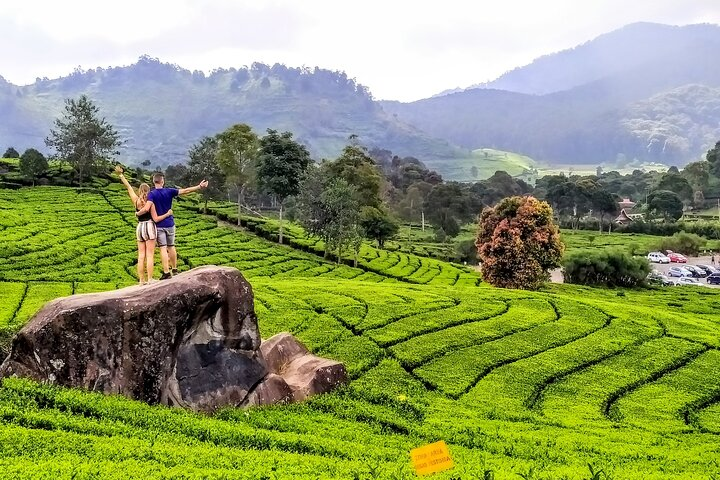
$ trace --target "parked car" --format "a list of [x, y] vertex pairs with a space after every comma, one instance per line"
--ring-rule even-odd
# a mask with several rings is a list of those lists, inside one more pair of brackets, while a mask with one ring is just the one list
[[649, 273], [646, 279], [648, 283], [653, 285], [670, 286], [675, 285], [675, 281], [663, 274], [657, 271], [652, 271], [654, 272]]
[[692, 277], [692, 273], [688, 270], [683, 267], [677, 266], [671, 266], [668, 271], [668, 275], [671, 277]]
[[707, 286], [695, 278], [689, 277], [682, 277], [677, 280], [677, 285], [686, 286]]
[[705, 270], [699, 267], [692, 265], [686, 265], [682, 268], [684, 268], [690, 271], [693, 275], [693, 277], [698, 278], [703, 278], [707, 276], [708, 275], [705, 271]]
[[708, 265], [704, 264], [698, 264], [696, 266], [702, 269], [709, 275], [716, 273], [720, 273], [720, 270], [719, 270], [713, 266]]
[[669, 258], [670, 262], [681, 263], [687, 263], [687, 259], [684, 255], [677, 253], [673, 252], [669, 252], [667, 256]]
[[650, 262], [655, 263], [667, 264], [670, 263], [670, 259], [667, 256], [660, 252], [650, 252], [647, 257]]
[[707, 283], [710, 284], [720, 284], [720, 272], [716, 273], [713, 273], [706, 278]]

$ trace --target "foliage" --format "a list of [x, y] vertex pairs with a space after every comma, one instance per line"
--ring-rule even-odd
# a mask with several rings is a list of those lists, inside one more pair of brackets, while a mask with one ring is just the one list
[[217, 161], [228, 181], [233, 183], [237, 191], [238, 213], [245, 200], [244, 195], [250, 181], [254, 177], [259, 145], [257, 136], [247, 124], [237, 124], [230, 127], [216, 136], [217, 144]]
[[226, 178], [217, 160], [218, 154], [218, 142], [217, 138], [207, 136], [200, 139], [200, 141], [192, 146], [188, 152], [189, 161], [185, 173], [181, 169], [172, 171], [171, 173], [166, 172], [166, 179], [168, 176], [175, 181], [183, 180], [179, 184], [186, 185], [191, 182], [191, 178], [196, 181], [207, 180], [208, 184], [207, 188], [200, 190], [200, 194], [205, 201], [205, 210], [207, 213], [207, 204], [210, 199], [221, 199], [225, 191], [225, 184]]
[[257, 168], [257, 180], [259, 188], [275, 196], [279, 204], [280, 225], [279, 242], [283, 243], [283, 211], [284, 201], [288, 197], [297, 195], [300, 191], [300, 180], [312, 160], [306, 147], [293, 140], [291, 132], [283, 132], [280, 136], [276, 130], [268, 129], [266, 135], [260, 139], [260, 152]]
[[397, 223], [392, 219], [388, 213], [375, 207], [366, 206], [361, 209], [359, 221], [359, 225], [363, 229], [365, 237], [378, 241], [378, 248], [384, 248], [385, 241], [397, 234], [399, 227]]
[[342, 178], [330, 178], [326, 175], [323, 168], [313, 168], [308, 171], [301, 188], [301, 194], [298, 199], [299, 204], [300, 222], [307, 232], [318, 236], [325, 242], [325, 256], [334, 251], [339, 259], [347, 248], [351, 246], [358, 246], [362, 235], [359, 225], [359, 207], [356, 201], [356, 190]]
[[683, 206], [682, 201], [678, 195], [672, 191], [664, 190], [652, 191], [648, 197], [648, 204], [647, 206], [648, 212], [660, 215], [667, 221], [672, 220], [677, 220], [682, 216], [683, 210]]
[[513, 288], [536, 289], [549, 277], [548, 271], [558, 266], [563, 253], [564, 247], [560, 239], [559, 230], [553, 221], [552, 210], [548, 204], [531, 197], [511, 197], [503, 200], [495, 207], [484, 209], [481, 215], [476, 243], [482, 265], [484, 279], [494, 286]]
[[707, 240], [695, 234], [682, 231], [676, 233], [670, 237], [661, 238], [656, 244], [656, 250], [677, 252], [689, 256], [697, 256], [700, 250], [705, 247]]
[[[323, 246], [292, 224], [286, 228], [292, 247], [264, 240], [277, 234], [277, 220], [242, 217], [244, 229], [229, 228], [196, 213], [203, 205], [188, 197], [176, 204], [181, 268], [210, 264], [237, 266], [252, 283], [262, 337], [290, 330], [316, 355], [342, 361], [351, 379], [346, 387], [299, 404], [243, 410], [232, 408], [206, 415], [15, 378], [4, 379], [0, 391], [0, 446], [0, 478], [248, 478], [299, 479], [330, 478], [413, 478], [407, 451], [442, 438], [447, 442], [457, 467], [439, 478], [513, 478], [520, 474], [540, 478], [610, 478], [707, 478], [718, 472], [715, 460], [720, 423], [718, 364], [720, 296], [711, 289], [686, 287], [616, 292], [571, 285], [553, 285], [541, 292], [519, 292], [475, 285], [477, 277], [450, 264], [363, 245], [357, 268], [325, 262], [315, 253]], [[99, 190], [46, 187], [0, 191], [0, 322], [13, 332], [46, 301], [56, 296], [110, 289], [134, 283], [134, 212], [119, 184]], [[224, 215], [237, 214], [233, 204], [208, 202], [209, 211]], [[620, 237], [594, 233], [593, 243]]]
[[361, 206], [368, 206], [377, 208], [382, 205], [382, 200], [380, 195], [384, 180], [375, 162], [367, 153], [365, 148], [355, 143], [351, 143], [344, 148], [342, 154], [335, 160], [326, 164], [326, 173], [332, 177], [342, 179], [349, 185], [354, 187], [355, 202]]
[[459, 233], [459, 222], [472, 219], [473, 212], [471, 200], [467, 193], [460, 184], [452, 182], [450, 183], [442, 183], [433, 187], [429, 194], [425, 203], [426, 216], [429, 221], [439, 229], [443, 230], [445, 236], [454, 237]]
[[687, 179], [678, 172], [668, 171], [661, 177], [656, 189], [674, 192], [684, 203], [690, 203], [693, 198], [693, 189]]
[[108, 162], [111, 157], [119, 153], [117, 149], [122, 145], [119, 136], [114, 127], [103, 118], [98, 118], [99, 110], [86, 95], [82, 95], [77, 99], [66, 99], [65, 108], [62, 118], [55, 119], [54, 127], [45, 141], [46, 145], [54, 149], [56, 153], [53, 157], [67, 162], [74, 168], [78, 175], [78, 182], [81, 187], [85, 176], [94, 174], [100, 166]]
[[32, 179], [34, 185], [37, 178], [48, 170], [49, 166], [45, 156], [37, 150], [33, 148], [29, 148], [24, 152], [20, 158], [19, 166], [22, 174]]
[[627, 251], [618, 249], [604, 249], [602, 250], [579, 250], [572, 252], [565, 256], [562, 263], [565, 282], [575, 284], [612, 287], [636, 287], [643, 286], [647, 275], [650, 271], [650, 265], [644, 257], [632, 257]]
[[706, 161], [709, 163], [711, 172], [717, 177], [720, 177], [720, 141], [718, 141], [713, 148], [709, 149], [706, 153]]
[[20, 154], [19, 153], [13, 146], [7, 148], [2, 157], [3, 158], [20, 158]]

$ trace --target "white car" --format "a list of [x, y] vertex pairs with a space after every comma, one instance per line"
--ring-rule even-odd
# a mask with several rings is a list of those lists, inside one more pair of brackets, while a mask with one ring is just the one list
[[669, 264], [670, 262], [670, 258], [660, 252], [650, 252], [647, 257], [648, 260], [653, 263]]
[[682, 277], [677, 280], [676, 284], [679, 285], [701, 286], [710, 286], [705, 284], [698, 281], [698, 279], [690, 277]]

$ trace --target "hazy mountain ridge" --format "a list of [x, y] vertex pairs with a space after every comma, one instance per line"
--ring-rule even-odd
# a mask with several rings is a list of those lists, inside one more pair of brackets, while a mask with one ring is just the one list
[[[430, 133], [467, 148], [489, 147], [519, 152], [548, 163], [601, 163], [610, 162], [621, 156], [649, 161], [680, 164], [696, 159], [718, 140], [712, 140], [720, 120], [713, 105], [712, 88], [720, 86], [720, 63], [713, 60], [720, 48], [720, 27], [705, 25], [681, 27], [647, 24], [629, 26], [601, 37], [597, 40], [603, 45], [623, 46], [630, 34], [638, 41], [637, 32], [645, 32], [656, 45], [670, 42], [669, 46], [652, 55], [643, 55], [631, 62], [626, 59], [618, 63], [625, 68], [612, 68], [613, 73], [597, 77], [598, 73], [587, 74], [592, 80], [580, 85], [543, 95], [539, 95], [484, 88], [479, 88], [404, 104], [396, 102], [383, 102], [384, 109]], [[665, 95], [692, 86], [707, 86], [710, 90], [696, 90], [690, 105], [683, 105], [683, 115], [674, 111], [682, 105], [664, 101], [661, 131], [650, 129], [648, 124], [639, 125], [636, 119], [639, 109], [634, 105], [642, 102], [644, 112], [649, 110], [653, 101], [662, 101]], [[589, 42], [581, 47], [539, 60], [528, 67], [514, 71], [512, 78], [519, 79], [538, 69], [537, 65], [569, 60], [579, 52], [602, 49]], [[690, 32], [682, 41], [657, 40], [668, 32], [674, 40], [684, 32]], [[633, 49], [625, 47], [624, 51], [642, 52], [646, 47]], [[658, 140], [670, 148], [657, 149]], [[703, 123], [695, 124], [692, 119], [701, 118]]]
[[136, 65], [80, 71], [58, 79], [42, 79], [29, 86], [0, 85], [0, 139], [19, 148], [42, 146], [54, 119], [62, 112], [64, 99], [86, 94], [95, 101], [104, 116], [117, 128], [125, 142], [122, 157], [133, 164], [149, 158], [154, 166], [183, 161], [188, 147], [203, 136], [218, 133], [234, 123], [249, 123], [260, 135], [268, 128], [291, 131], [319, 158], [337, 156], [351, 134], [357, 134], [366, 145], [388, 148], [401, 155], [412, 155], [430, 160], [446, 160], [465, 153], [442, 140], [435, 139], [386, 113], [372, 98], [368, 89], [342, 73], [321, 69], [291, 68], [277, 64], [272, 66], [256, 63], [249, 68], [219, 69], [208, 75], [198, 71], [193, 72], [149, 57], [141, 57]]

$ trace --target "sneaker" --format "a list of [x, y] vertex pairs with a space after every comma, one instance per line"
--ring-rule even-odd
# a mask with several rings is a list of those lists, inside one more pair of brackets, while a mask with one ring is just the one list
[[170, 272], [166, 272], [165, 274], [164, 272], [160, 278], [160, 280], [165, 280], [173, 278]]
[[171, 272], [173, 276], [178, 275], [178, 273], [179, 273], [177, 268], [175, 268], [171, 270]]

